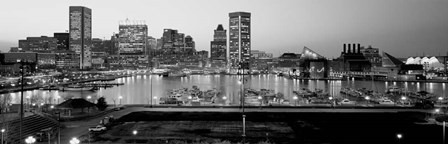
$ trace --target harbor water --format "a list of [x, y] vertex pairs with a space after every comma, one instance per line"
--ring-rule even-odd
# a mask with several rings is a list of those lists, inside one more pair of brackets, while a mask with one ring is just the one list
[[[356, 89], [365, 88], [380, 92], [384, 92], [388, 87], [393, 86], [406, 89], [410, 91], [427, 91], [441, 97], [448, 97], [448, 86], [444, 83], [403, 82], [363, 81], [347, 79], [342, 81], [318, 80], [295, 80], [274, 75], [255, 75], [245, 76], [243, 81], [242, 76], [230, 75], [192, 75], [185, 77], [164, 77], [156, 75], [137, 75], [128, 77], [120, 78], [110, 82], [119, 83], [124, 83], [124, 85], [105, 88], [101, 88], [95, 91], [62, 91], [54, 90], [50, 91], [46, 90], [36, 90], [24, 92], [25, 103], [39, 103], [52, 104], [59, 103], [67, 99], [80, 97], [88, 99], [90, 101], [95, 102], [100, 97], [105, 97], [108, 104], [147, 104], [151, 103], [156, 104], [160, 97], [166, 97], [169, 90], [183, 88], [191, 88], [196, 85], [201, 91], [217, 89], [221, 92], [214, 103], [240, 104], [240, 94], [243, 83], [245, 88], [249, 88], [257, 90], [264, 89], [270, 89], [275, 91], [275, 93], [282, 93], [286, 100], [292, 101], [294, 96], [293, 91], [299, 90], [303, 88], [312, 90], [321, 89], [331, 95], [338, 96], [341, 88], [352, 88]], [[11, 96], [12, 103], [20, 103], [20, 92], [13, 92], [15, 93], [3, 94], [1, 96]], [[226, 99], [222, 99], [225, 95]]]

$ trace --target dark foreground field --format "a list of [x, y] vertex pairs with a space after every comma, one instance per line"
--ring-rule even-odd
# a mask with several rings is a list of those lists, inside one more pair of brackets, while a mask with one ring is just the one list
[[[268, 140], [273, 143], [285, 143], [298, 144], [302, 143], [355, 144], [398, 144], [397, 133], [404, 134], [400, 144], [438, 144], [442, 143], [442, 126], [416, 124], [421, 122], [427, 115], [423, 113], [413, 112], [385, 113], [277, 113], [251, 112], [246, 114], [246, 142], [255, 143]], [[237, 143], [242, 141], [242, 118], [241, 113], [231, 112], [152, 112], [142, 111], [131, 113], [117, 120], [121, 123], [105, 133], [98, 136], [103, 142], [130, 143], [152, 143], [179, 140], [187, 142], [226, 140]], [[133, 130], [137, 130], [138, 134], [135, 136], [131, 135]]]

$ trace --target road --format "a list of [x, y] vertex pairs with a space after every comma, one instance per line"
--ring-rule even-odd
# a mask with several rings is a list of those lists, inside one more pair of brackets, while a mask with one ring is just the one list
[[[78, 137], [84, 135], [88, 133], [88, 128], [98, 125], [100, 121], [106, 116], [114, 115], [112, 117], [118, 118], [125, 115], [135, 111], [173, 112], [242, 112], [242, 109], [238, 108], [178, 108], [174, 107], [162, 108], [158, 107], [154, 108], [136, 107], [128, 107], [119, 111], [115, 111], [104, 116], [87, 120], [66, 122], [60, 123], [67, 127], [61, 130], [61, 143], [68, 143], [74, 137]], [[394, 113], [408, 111], [426, 112], [429, 113], [433, 112], [433, 110], [407, 109], [370, 109], [366, 108], [362, 109], [344, 108], [338, 108], [334, 109], [330, 108], [261, 108], [245, 108], [245, 112], [281, 112], [302, 113], [300, 112], [309, 113], [323, 113], [327, 112], [334, 113]], [[57, 144], [57, 137], [51, 141], [52, 143]], [[41, 142], [41, 144], [46, 144], [49, 142]]]

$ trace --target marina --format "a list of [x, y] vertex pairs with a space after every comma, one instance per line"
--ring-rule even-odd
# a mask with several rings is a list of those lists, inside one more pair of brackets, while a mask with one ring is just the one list
[[[245, 76], [246, 81], [244, 85], [246, 95], [245, 100], [247, 106], [267, 106], [289, 106], [324, 105], [341, 105], [344, 99], [355, 102], [357, 105], [366, 104], [368, 100], [370, 105], [380, 105], [393, 102], [395, 106], [402, 106], [404, 103], [408, 105], [427, 98], [431, 101], [435, 102], [435, 105], [446, 102], [448, 87], [443, 83], [416, 83], [408, 82], [354, 81], [308, 80], [295, 80], [270, 74], [255, 75]], [[237, 75], [190, 75], [183, 77], [166, 77], [155, 75], [137, 75], [119, 78], [113, 81], [107, 81], [85, 82], [84, 86], [95, 86], [99, 89], [92, 91], [68, 91], [54, 90], [55, 88], [48, 87], [41, 90], [37, 89], [24, 92], [24, 96], [33, 95], [40, 97], [51, 98], [55, 104], [57, 96], [61, 98], [60, 101], [67, 99], [79, 97], [84, 98], [91, 97], [93, 101], [101, 97], [105, 97], [108, 104], [118, 103], [118, 97], [122, 96], [121, 104], [151, 104], [156, 105], [171, 104], [192, 105], [205, 106], [209, 105], [224, 106], [237, 106], [241, 104], [241, 93], [242, 88], [241, 83], [242, 77]], [[10, 95], [13, 103], [19, 102], [20, 91], [1, 95]], [[399, 88], [402, 93], [393, 95], [386, 92], [392, 86]], [[417, 92], [425, 91], [430, 94], [424, 96]], [[444, 101], [438, 101], [438, 97], [442, 97]], [[407, 100], [401, 100], [404, 95]], [[365, 99], [368, 95], [369, 100]], [[192, 99], [188, 99], [190, 95]]]

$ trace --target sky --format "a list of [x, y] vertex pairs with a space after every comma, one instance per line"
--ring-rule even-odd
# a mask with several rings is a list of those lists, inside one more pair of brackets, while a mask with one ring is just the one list
[[238, 11], [251, 12], [251, 49], [273, 53], [275, 58], [285, 52], [300, 53], [305, 46], [329, 58], [336, 58], [341, 54], [343, 43], [359, 43], [363, 46], [370, 45], [397, 57], [447, 55], [448, 49], [448, 0], [125, 0], [8, 0], [1, 3], [0, 10], [0, 51], [5, 52], [11, 47], [17, 47], [19, 39], [38, 36], [52, 36], [54, 32], [64, 32], [68, 30], [69, 20], [69, 6], [85, 6], [92, 9], [92, 37], [97, 38], [104, 38], [109, 39], [114, 32], [118, 32], [118, 22], [126, 19], [133, 20], [144, 20], [148, 26], [148, 34], [153, 37], [160, 38], [165, 28], [171, 28], [187, 35], [191, 35], [196, 43], [196, 50], [210, 50], [210, 43], [213, 39], [213, 30], [217, 28], [217, 24], [223, 24], [225, 29], [229, 30], [229, 22], [228, 13]]

